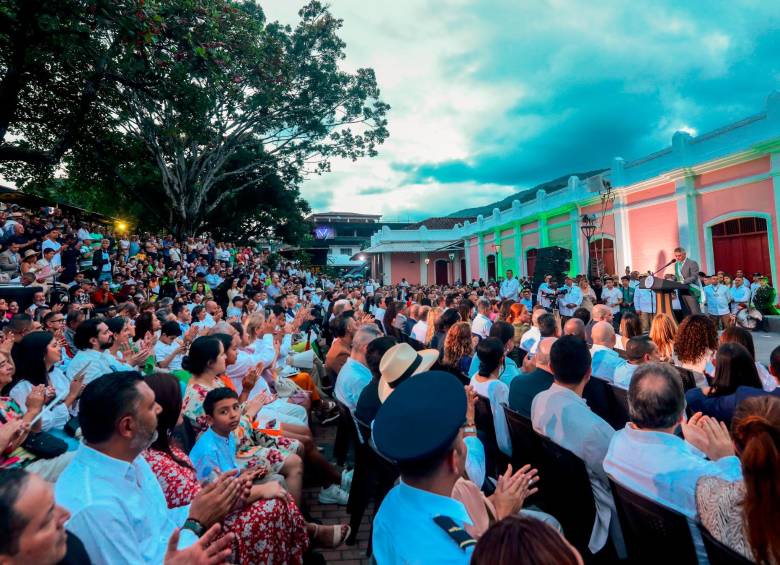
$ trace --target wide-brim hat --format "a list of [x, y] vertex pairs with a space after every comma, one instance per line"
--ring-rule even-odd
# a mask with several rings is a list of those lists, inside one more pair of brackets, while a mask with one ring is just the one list
[[23, 258], [25, 258], [25, 259], [32, 256], [36, 256], [40, 254], [38, 252], [31, 249], [29, 249], [24, 252]]
[[399, 343], [389, 349], [382, 357], [379, 368], [381, 376], [378, 387], [378, 394], [380, 401], [384, 402], [389, 395], [403, 382], [412, 376], [429, 370], [439, 358], [439, 351], [435, 349], [416, 351], [407, 343]]

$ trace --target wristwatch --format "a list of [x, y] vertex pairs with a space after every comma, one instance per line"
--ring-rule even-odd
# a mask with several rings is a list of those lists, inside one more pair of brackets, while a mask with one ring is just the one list
[[468, 425], [463, 428], [463, 431], [464, 435], [469, 433], [472, 434], [476, 435], [477, 434], [477, 430], [475, 426], [473, 425]]
[[182, 529], [187, 529], [192, 531], [199, 539], [205, 532], [205, 527], [198, 521], [192, 518], [188, 518], [183, 525]]

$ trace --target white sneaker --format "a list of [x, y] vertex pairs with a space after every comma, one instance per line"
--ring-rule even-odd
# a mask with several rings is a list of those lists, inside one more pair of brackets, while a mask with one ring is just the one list
[[354, 469], [350, 470], [342, 470], [341, 479], [341, 483], [340, 488], [344, 491], [349, 492], [351, 488], [351, 485], [354, 472]]
[[346, 505], [349, 497], [349, 493], [344, 491], [337, 485], [333, 484], [326, 488], [322, 488], [319, 494], [318, 499], [321, 504], [329, 504]]

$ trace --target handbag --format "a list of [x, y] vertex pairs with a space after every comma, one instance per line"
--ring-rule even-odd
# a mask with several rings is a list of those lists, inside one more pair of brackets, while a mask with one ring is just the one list
[[30, 433], [21, 446], [34, 456], [44, 459], [53, 459], [67, 452], [68, 446], [66, 442], [47, 432], [39, 432], [35, 433]]

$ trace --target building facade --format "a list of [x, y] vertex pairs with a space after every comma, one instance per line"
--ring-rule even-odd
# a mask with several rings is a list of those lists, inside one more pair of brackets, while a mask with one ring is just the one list
[[[493, 214], [443, 230], [396, 230], [386, 226], [374, 234], [365, 253], [373, 255], [374, 274], [390, 285], [404, 278], [413, 285], [500, 278], [508, 268], [517, 274], [533, 276], [537, 249], [556, 245], [572, 251], [570, 274], [586, 273], [589, 257], [600, 273], [619, 274], [627, 267], [642, 272], [659, 270], [673, 258], [673, 248], [683, 246], [704, 272], [743, 270], [747, 273], [762, 272], [776, 284], [780, 245], [777, 222], [780, 217], [780, 92], [770, 94], [763, 112], [697, 137], [676, 131], [669, 147], [631, 162], [615, 157], [609, 169], [583, 180], [572, 176], [565, 187], [548, 193], [541, 189], [535, 194], [524, 193], [506, 210], [493, 209]], [[581, 229], [586, 214], [597, 226], [589, 247]]]

